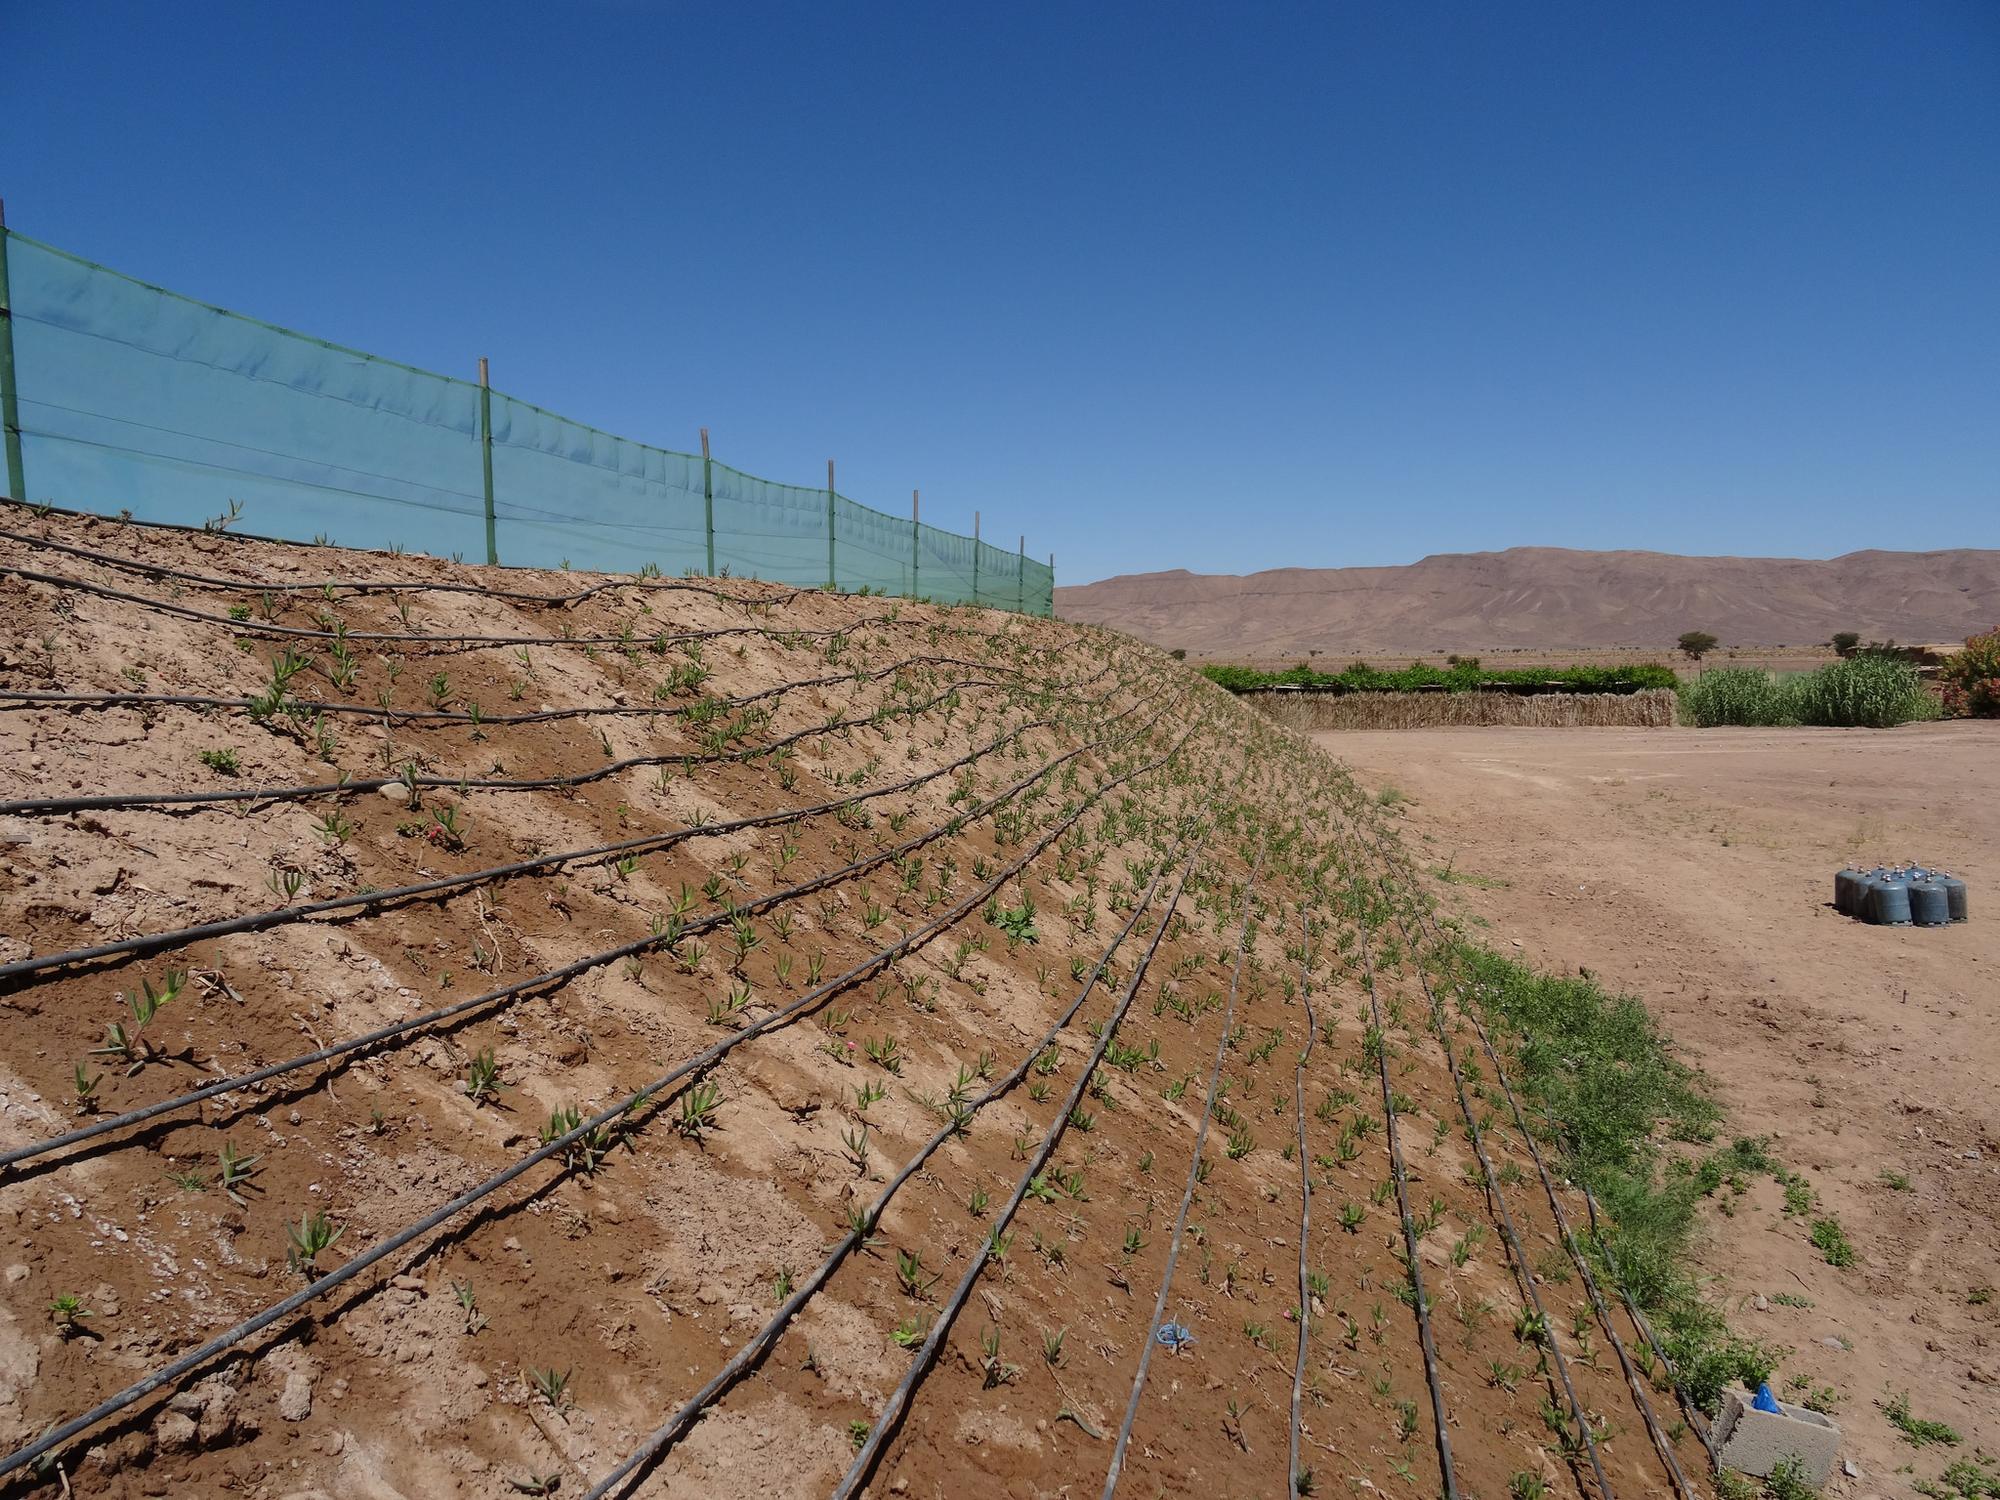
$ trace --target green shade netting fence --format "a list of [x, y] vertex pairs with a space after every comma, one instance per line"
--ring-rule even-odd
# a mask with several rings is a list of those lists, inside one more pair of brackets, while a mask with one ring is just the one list
[[[26, 500], [191, 526], [242, 508], [237, 530], [264, 536], [484, 559], [487, 550], [480, 387], [321, 341], [149, 286], [18, 234], [6, 235]], [[629, 572], [653, 563], [665, 574], [711, 571], [708, 514], [713, 499], [713, 570], [806, 585], [866, 589], [1050, 614], [1054, 572], [1046, 565], [813, 488], [774, 483], [695, 456], [619, 438], [494, 391], [489, 402], [495, 544], [500, 561], [517, 565]]]

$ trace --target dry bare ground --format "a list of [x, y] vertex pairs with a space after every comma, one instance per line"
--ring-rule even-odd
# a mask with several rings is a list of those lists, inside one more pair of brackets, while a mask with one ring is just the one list
[[[1622, 1369], [1641, 1336], [1614, 1296], [1595, 1308], [1583, 1274], [1547, 1277], [1578, 1196], [1543, 1184], [1529, 1136], [1461, 1091], [1479, 1047], [1435, 930], [1373, 808], [1311, 748], [1138, 643], [1076, 625], [759, 585], [506, 572], [0, 510], [0, 1483], [8, 1494], [335, 1496], [989, 1494], [1283, 1495], [1297, 1488], [1494, 1497], [1543, 1484], [1552, 1497], [1709, 1491], [1668, 1387]], [[1152, 1337], [1164, 1321], [1194, 1336], [1178, 1354]]]
[[[1437, 892], [1486, 941], [1551, 969], [1584, 967], [1608, 986], [1640, 996], [1719, 1086], [1737, 1129], [1770, 1137], [1778, 1157], [1806, 1179], [1817, 1206], [1788, 1215], [1778, 1183], [1766, 1178], [1712, 1227], [1701, 1257], [1714, 1278], [1709, 1292], [1750, 1332], [1791, 1349], [1781, 1373], [1831, 1391], [1861, 1478], [1835, 1477], [1835, 1495], [1900, 1495], [1976, 1447], [2000, 1450], [2000, 1118], [1993, 1095], [1999, 1057], [2000, 725], [1951, 722], [1891, 730], [1458, 730], [1320, 735], [1320, 742], [1398, 810]], [[1855, 924], [1831, 910], [1831, 877], [1842, 863], [1919, 859], [1963, 873], [1974, 887], [1973, 921], [1950, 929], [1892, 929]], [[1907, 1390], [1913, 1414], [1955, 1427], [1964, 1443], [1916, 1449], [1885, 1418], [1883, 1402]], [[1859, 1253], [1858, 1265], [1836, 1269], [1807, 1240], [1811, 1222], [1835, 1217]]]

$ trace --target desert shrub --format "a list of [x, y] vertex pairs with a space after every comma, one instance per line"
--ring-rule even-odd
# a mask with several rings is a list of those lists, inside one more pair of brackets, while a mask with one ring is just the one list
[[2000, 625], [1993, 630], [1967, 638], [1964, 651], [1945, 664], [1940, 673], [1944, 710], [1951, 715], [1969, 717], [2000, 717]]
[[1682, 720], [1698, 727], [1737, 726], [1769, 726], [1796, 722], [1791, 688], [1762, 669], [1724, 668], [1706, 672], [1697, 679], [1681, 686], [1680, 693]]
[[1911, 664], [1888, 657], [1863, 653], [1796, 678], [1789, 685], [1798, 722], [1811, 725], [1881, 728], [1941, 716], [1939, 701], [1925, 689], [1920, 675]]

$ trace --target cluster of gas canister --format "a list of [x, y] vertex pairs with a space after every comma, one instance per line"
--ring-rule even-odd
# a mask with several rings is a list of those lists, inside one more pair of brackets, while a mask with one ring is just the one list
[[1944, 872], [1914, 864], [1865, 870], [1846, 868], [1836, 874], [1834, 901], [1837, 910], [1858, 920], [1885, 925], [1939, 926], [1967, 920], [1967, 889], [1965, 881]]

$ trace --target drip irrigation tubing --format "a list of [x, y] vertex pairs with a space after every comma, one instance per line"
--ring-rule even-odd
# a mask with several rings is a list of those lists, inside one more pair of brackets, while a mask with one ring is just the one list
[[817, 1005], [831, 995], [870, 976], [902, 954], [963, 917], [1075, 824], [1089, 807], [1112, 788], [1170, 763], [1187, 739], [1186, 735], [1164, 756], [1108, 782], [1011, 865], [944, 916], [868, 957], [861, 965], [807, 993], [782, 1010], [726, 1038], [642, 1088], [620, 1105], [604, 1110], [526, 1154], [516, 1162], [302, 1288], [208, 1340], [0, 1460], [0, 1479], [14, 1472], [317, 1299], [425, 1235], [542, 1162], [570, 1151], [595, 1133], [624, 1122], [618, 1138], [661, 1111], [664, 1090], [708, 1072], [734, 1048]]
[[[376, 906], [470, 888], [529, 873], [537, 873], [579, 862], [662, 851], [688, 839], [798, 821], [862, 799], [852, 797], [806, 809], [791, 809], [718, 824], [684, 828], [576, 850], [563, 851], [447, 877], [278, 908], [0, 964], [0, 983], [102, 959], [156, 952], [214, 938], [271, 929], [335, 911]], [[870, 798], [904, 790], [962, 767], [1033, 728], [1051, 723], [1044, 719], [1016, 728], [993, 743], [933, 772], [866, 794]], [[1073, 748], [1051, 764], [1059, 764], [1103, 742]], [[1136, 709], [1135, 705], [1106, 722], [1113, 722]]]
[[992, 670], [993, 664], [942, 656], [914, 656], [875, 672], [849, 671], [818, 678], [796, 680], [741, 696], [668, 706], [662, 702], [582, 705], [568, 708], [492, 714], [462, 710], [383, 707], [341, 701], [287, 697], [265, 709], [270, 699], [142, 692], [66, 693], [46, 690], [0, 689], [0, 707], [51, 707], [85, 709], [184, 707], [198, 709], [263, 709], [263, 718], [284, 714], [338, 714], [425, 727], [463, 724], [478, 728], [523, 725], [590, 717], [681, 717], [702, 702], [716, 702], [726, 709], [743, 707], [797, 689], [831, 686], [844, 682], [875, 680], [916, 664], [956, 665], [971, 670]]
[[[1576, 1390], [1545, 1307], [1536, 1291], [1526, 1256], [1503, 1191], [1485, 1147], [1485, 1137], [1470, 1106], [1437, 1000], [1420, 963], [1417, 972], [1432, 1010], [1434, 1032], [1443, 1050], [1461, 1112], [1481, 1170], [1489, 1205], [1496, 1213], [1507, 1242], [1518, 1289], [1533, 1307], [1542, 1332], [1541, 1345], [1554, 1356], [1554, 1368], [1585, 1447], [1601, 1494], [1611, 1500], [1612, 1490], [1601, 1463], [1587, 1413]], [[1410, 930], [1392, 900], [1387, 883], [1378, 875], [1376, 882], [1385, 906], [1394, 914], [1407, 942]], [[1356, 840], [1356, 853], [1367, 858]]]
[[1306, 1023], [1306, 1043], [1295, 1066], [1295, 1111], [1297, 1119], [1297, 1148], [1300, 1176], [1300, 1216], [1298, 1268], [1299, 1305], [1298, 1340], [1290, 1403], [1288, 1470], [1288, 1493], [1303, 1493], [1298, 1488], [1300, 1477], [1301, 1408], [1312, 1300], [1308, 1283], [1308, 1249], [1311, 1188], [1305, 1124], [1304, 1085], [1307, 1065], [1317, 1040], [1316, 1021], [1311, 999], [1312, 937], [1310, 918], [1302, 902], [1300, 909], [1303, 950], [1300, 988]]
[[1401, 1151], [1397, 1115], [1388, 1067], [1388, 1045], [1376, 989], [1366, 911], [1359, 912], [1358, 929], [1366, 979], [1366, 987], [1376, 1040], [1377, 1062], [1386, 1126], [1386, 1138], [1405, 1245], [1407, 1268], [1419, 1335], [1421, 1354], [1433, 1412], [1435, 1436], [1444, 1500], [1457, 1500], [1458, 1495], [1448, 1435], [1448, 1419], [1421, 1273], [1420, 1254], [1409, 1204], [1406, 1170]]
[[[1619, 1359], [1620, 1367], [1653, 1444], [1681, 1500], [1697, 1500], [1658, 1422], [1650, 1401], [1605, 1305], [1588, 1261], [1572, 1231], [1543, 1158], [1528, 1128], [1503, 1066], [1482, 1025], [1465, 1006], [1462, 983], [1454, 979], [1462, 1013], [1472, 1020], [1487, 1056], [1508, 1099], [1518, 1131], [1533, 1157], [1564, 1247], [1582, 1277], [1595, 1314]], [[1446, 1032], [1442, 1008], [1426, 977], [1423, 982], [1431, 1001], [1434, 1025], [1460, 1091], [1460, 1101], [1492, 1192], [1498, 1197], [1498, 1188], [1483, 1150], [1483, 1135], [1472, 1118]], [[1589, 1427], [1572, 1388], [1570, 1392], [1572, 1407], [1589, 1443]], [[1433, 931], [1433, 943], [1442, 958], [1446, 954], [1441, 937]], [[1399, 914], [1399, 921], [1407, 937], [1410, 930]], [[1591, 1441], [1591, 1451], [1595, 1456], [1595, 1444]], [[1565, 1385], [1568, 1389], [1568, 1377], [1565, 1369]], [[1599, 1468], [1600, 1483], [1604, 1478]]]
[[[799, 1283], [770, 1320], [735, 1353], [717, 1373], [586, 1493], [585, 1500], [597, 1500], [643, 1469], [648, 1469], [666, 1454], [708, 1409], [764, 1358], [810, 1298], [823, 1288], [850, 1254], [870, 1240], [892, 1198], [943, 1143], [961, 1131], [955, 1121], [938, 1131], [910, 1157], [868, 1208], [858, 1229], [851, 1229], [810, 1277]], [[1035, 1062], [1076, 1016], [1116, 952], [1144, 915], [1172, 863], [1166, 861], [1080, 986], [1074, 1000], [1007, 1076], [969, 1103], [968, 1117], [1019, 1085]]]
[[1268, 833], [1262, 840], [1243, 893], [1243, 920], [1238, 936], [1230, 988], [1191, 1158], [1185, 1190], [1180, 1201], [1156, 1299], [1144, 1332], [1130, 1395], [1109, 1463], [1101, 1494], [1104, 1500], [1109, 1500], [1116, 1490], [1141, 1400], [1155, 1342], [1155, 1330], [1160, 1327], [1170, 1291], [1195, 1190], [1201, 1178], [1202, 1153], [1214, 1111], [1216, 1092], [1232, 1024], [1249, 935], [1255, 887], [1268, 847]]
[[[1695, 1494], [1657, 1421], [1648, 1395], [1610, 1316], [1592, 1270], [1570, 1226], [1544, 1158], [1525, 1118], [1504, 1066], [1475, 1007], [1468, 1003], [1463, 978], [1451, 979], [1461, 1012], [1471, 1021], [1509, 1103], [1516, 1127], [1534, 1160], [1565, 1248], [1583, 1279], [1595, 1313], [1611, 1343], [1655, 1447], [1682, 1500], [1695, 1500]], [[1598, 1224], [1595, 1199], [1586, 1185], [1583, 1189], [1595, 1239], [1605, 1253], [1634, 1326], [1663, 1363], [1681, 1405], [1719, 1473], [1721, 1465], [1705, 1421], [1697, 1421], [1669, 1359], [1617, 1275], [1615, 1260]], [[1420, 932], [1428, 923], [1434, 949], [1447, 963], [1451, 953], [1436, 920], [1414, 902]], [[1450, 1045], [1445, 1039], [1440, 1002], [1431, 994], [1435, 1022], [1450, 1061]], [[1385, 864], [1396, 863], [1378, 832], [1376, 843]], [[1398, 915], [1407, 937], [1409, 928]]]
[[[567, 607], [608, 591], [624, 590], [688, 592], [706, 595], [725, 603], [779, 607], [806, 595], [825, 596], [825, 588], [790, 587], [768, 597], [742, 595], [686, 579], [613, 578], [569, 594], [549, 594], [494, 588], [472, 583], [334, 579], [302, 582], [263, 582], [189, 571], [0, 528], [0, 538], [40, 550], [52, 551], [117, 569], [202, 587], [253, 593], [323, 592], [329, 588], [353, 593], [402, 592], [466, 593], [541, 607]], [[196, 527], [137, 520], [121, 523], [89, 513], [51, 508], [56, 514], [215, 537], [219, 534]], [[231, 531], [228, 540], [254, 541], [289, 547], [306, 545]]]
[[[44, 815], [107, 810], [163, 809], [245, 802], [263, 805], [328, 796], [346, 796], [414, 782], [416, 789], [478, 790], [503, 792], [573, 788], [603, 780], [627, 770], [651, 766], [689, 766], [751, 761], [770, 755], [815, 734], [833, 733], [887, 722], [872, 715], [867, 719], [845, 719], [836, 727], [824, 723], [771, 742], [734, 751], [640, 755], [616, 759], [586, 772], [542, 778], [482, 778], [429, 775], [361, 778], [346, 777], [337, 782], [274, 787], [221, 788], [185, 793], [116, 793], [0, 801], [0, 815]], [[965, 678], [951, 683], [943, 695], [895, 712], [904, 718], [928, 711], [953, 693], [976, 686], [1006, 686], [991, 679]], [[852, 680], [851, 675], [791, 684], [742, 699], [716, 700], [736, 707], [795, 688]], [[911, 664], [906, 662], [870, 676], [872, 681]], [[1082, 686], [1111, 670], [1107, 667], [1070, 687]], [[1124, 682], [1089, 702], [1100, 702]], [[679, 715], [684, 710], [655, 710]]]
[[560, 636], [456, 634], [434, 635], [412, 632], [345, 631], [235, 619], [77, 578], [18, 567], [0, 568], [0, 575], [66, 589], [225, 629], [236, 635], [344, 642], [390, 643], [471, 649], [492, 646], [527, 647], [655, 647], [663, 651], [667, 646], [741, 635], [796, 639], [850, 635], [860, 630], [900, 623], [926, 623], [887, 614], [868, 615], [830, 627], [776, 629], [762, 626], [730, 626], [652, 635]]
[[1066, 1132], [1069, 1122], [1140, 986], [1168, 930], [1199, 852], [1200, 845], [1190, 854], [1149, 945], [1103, 1027], [1094, 1050], [1056, 1114], [1054, 1122], [1004, 1206], [996, 1214], [993, 1227], [937, 1317], [910, 1366], [883, 1405], [850, 1466], [832, 1492], [832, 1500], [852, 1500], [869, 1479], [889, 1439], [898, 1430], [918, 1385], [936, 1362], [955, 1318], [969, 1299], [999, 1237], [1026, 1197], [1030, 1183], [1042, 1172]]
[[[66, 1131], [59, 1135], [0, 1153], [0, 1172], [28, 1161], [195, 1105], [211, 1098], [368, 1049], [402, 1036], [566, 981], [594, 968], [648, 952], [715, 929], [734, 918], [754, 915], [836, 884], [936, 839], [951, 827], [950, 823], [867, 858], [740, 906], [681, 926], [670, 938], [663, 932], [607, 949], [454, 1003], [288, 1059], [218, 1080], [178, 1096]], [[1087, 747], [1079, 747], [996, 795], [980, 808], [954, 822], [961, 826], [991, 810]]]

